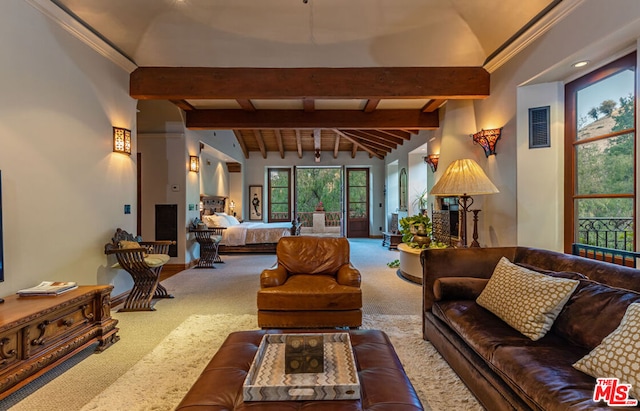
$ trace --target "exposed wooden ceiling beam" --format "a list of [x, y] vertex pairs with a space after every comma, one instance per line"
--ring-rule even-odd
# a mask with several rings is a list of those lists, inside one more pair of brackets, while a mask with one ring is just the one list
[[315, 100], [311, 98], [304, 98], [303, 101], [303, 108], [305, 112], [311, 112], [315, 111]]
[[256, 111], [256, 109], [252, 102], [248, 99], [236, 99], [236, 100], [243, 110], [251, 112]]
[[233, 130], [233, 132], [240, 146], [243, 153], [244, 157], [248, 159], [249, 157], [249, 152], [246, 143], [243, 138], [241, 132], [238, 130]]
[[410, 140], [411, 136], [410, 133], [402, 130], [395, 130], [379, 129], [380, 132], [393, 136], [395, 136], [401, 138], [405, 140]]
[[357, 151], [358, 146], [356, 144], [352, 143], [351, 157], [354, 158], [356, 157]]
[[397, 144], [384, 138], [375, 137], [361, 132], [357, 130], [340, 130], [350, 135], [360, 138], [361, 140], [370, 142], [384, 146], [390, 149], [397, 149]]
[[433, 99], [423, 106], [421, 110], [424, 112], [432, 112], [437, 110], [446, 100], [444, 99]]
[[262, 134], [260, 130], [254, 130], [254, 135], [256, 139], [258, 146], [263, 158], [266, 159], [267, 157], [267, 153], [265, 143]]
[[335, 136], [334, 146], [333, 155], [334, 159], [337, 159], [339, 151], [340, 135], [336, 133]]
[[[407, 128], [428, 129], [437, 129], [439, 125], [439, 118], [437, 112], [425, 113], [415, 110], [377, 110], [371, 113], [351, 110], [322, 110], [311, 112], [306, 112], [298, 110], [260, 110], [253, 112], [248, 112], [240, 110], [194, 110], [186, 112], [186, 127], [192, 129], [249, 129], [253, 128], [274, 129], [283, 128], [283, 124], [290, 128], [320, 128], [333, 127], [343, 129], [403, 129]], [[400, 132], [407, 136], [407, 132]]]
[[368, 113], [371, 112], [375, 111], [380, 101], [380, 99], [369, 99], [367, 102], [365, 107], [363, 111]]
[[195, 67], [139, 67], [130, 74], [130, 96], [137, 99], [160, 99], [169, 100], [192, 99], [251, 99], [322, 98], [326, 99], [347, 98], [385, 99], [396, 98], [468, 99], [489, 97], [490, 89], [490, 75], [483, 67], [373, 67], [351, 68], [217, 68]]
[[386, 140], [392, 142], [397, 145], [401, 145], [403, 144], [405, 140], [401, 138], [376, 130], [370, 130], [367, 129], [363, 130], [358, 130], [359, 133], [370, 136], [381, 138]]
[[275, 130], [276, 141], [281, 158], [284, 159], [285, 156], [284, 147], [282, 135], [280, 130]]
[[[352, 143], [370, 154], [370, 155], [378, 157], [380, 159], [385, 158], [381, 155], [375, 152], [371, 149], [365, 146], [361, 143], [355, 139], [347, 135], [341, 131], [337, 129], [334, 129], [335, 132], [346, 139], [352, 142]], [[352, 157], [355, 157], [355, 154], [352, 154]], [[355, 148], [352, 152], [353, 153], [355, 152]]]
[[195, 110], [195, 107], [193, 106], [185, 100], [181, 99], [177, 99], [179, 100], [170, 100], [170, 102], [174, 104], [180, 108], [185, 111], [194, 110]]
[[303, 155], [302, 146], [302, 141], [301, 137], [300, 130], [295, 130], [296, 140], [297, 150], [299, 159], [300, 157], [301, 159]]
[[350, 137], [354, 140], [361, 144], [361, 146], [365, 146], [370, 148], [373, 150], [371, 151], [390, 153], [393, 149], [382, 144], [377, 143], [370, 140], [366, 140], [354, 134], [349, 130], [340, 130], [344, 136]]

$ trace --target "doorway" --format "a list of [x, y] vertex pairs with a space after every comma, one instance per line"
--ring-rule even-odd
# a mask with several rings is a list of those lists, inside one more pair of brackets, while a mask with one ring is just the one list
[[369, 238], [369, 168], [349, 168], [346, 170], [347, 192], [347, 208], [346, 229], [347, 237], [352, 238]]
[[300, 217], [304, 231], [311, 232], [312, 234], [343, 235], [343, 216], [344, 212], [343, 201], [343, 172], [342, 167], [295, 167], [295, 196], [296, 214]]

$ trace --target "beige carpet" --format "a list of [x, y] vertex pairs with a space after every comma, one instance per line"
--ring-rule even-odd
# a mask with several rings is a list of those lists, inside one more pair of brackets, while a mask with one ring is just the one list
[[[236, 329], [256, 329], [256, 293], [259, 287], [260, 270], [275, 263], [275, 255], [223, 255], [224, 264], [216, 264], [216, 269], [188, 269], [164, 281], [163, 285], [175, 295], [174, 299], [158, 300], [155, 312], [111, 313], [119, 322], [121, 340], [103, 353], [91, 356], [91, 350], [86, 350], [0, 402], [0, 410], [25, 411], [73, 411], [98, 405], [101, 394], [120, 386], [118, 397], [135, 398], [125, 408], [112, 406], [113, 410], [132, 409], [139, 399], [146, 397], [144, 393], [153, 388], [161, 374], [180, 375], [184, 372], [192, 376], [189, 385], [199, 372], [192, 374], [196, 368], [201, 369], [213, 354], [221, 339], [220, 334]], [[386, 263], [399, 258], [398, 252], [382, 248], [380, 239], [350, 239], [352, 262], [362, 273], [363, 305], [367, 327], [384, 329], [393, 339], [397, 329], [405, 329], [404, 335], [409, 337], [394, 341], [406, 364], [417, 391], [427, 400], [434, 410], [451, 409], [437, 404], [441, 401], [445, 404], [454, 387], [461, 390], [469, 401], [457, 409], [474, 409], [475, 400], [460, 383], [451, 383], [450, 387], [436, 380], [423, 379], [417, 375], [438, 376], [451, 372], [429, 345], [421, 339], [419, 318], [422, 302], [422, 288], [397, 276], [396, 269], [387, 268]], [[168, 373], [161, 366], [158, 372], [145, 365], [169, 346], [164, 341], [183, 340], [186, 331], [195, 342], [189, 345], [189, 350], [208, 349], [206, 353], [198, 354], [192, 365], [184, 367], [182, 354], [169, 353], [171, 366]], [[147, 410], [170, 409], [162, 405], [165, 399], [182, 395], [163, 390], [157, 397], [155, 408], [137, 408]], [[135, 375], [139, 367], [145, 367], [136, 382], [122, 386], [119, 381], [126, 375]], [[203, 318], [202, 335], [187, 324]], [[418, 363], [415, 358], [429, 362], [429, 367], [422, 365], [418, 372], [409, 370]], [[383, 321], [387, 316], [393, 320], [378, 324], [370, 323], [376, 320]], [[198, 344], [199, 338], [206, 338], [207, 344]], [[428, 389], [431, 394], [422, 394], [422, 389]], [[204, 336], [212, 332], [215, 336]], [[443, 381], [455, 381], [447, 378]]]
[[[122, 410], [138, 411], [155, 410], [173, 410], [197, 378], [208, 361], [230, 332], [255, 328], [256, 318], [252, 315], [221, 315], [195, 315], [190, 317], [161, 342], [155, 349], [136, 364], [125, 374], [85, 406], [82, 411], [99, 411]], [[365, 316], [363, 328], [384, 330], [389, 336], [426, 410], [482, 410], [464, 386], [429, 343], [423, 340], [419, 332], [421, 321], [419, 316], [380, 315], [376, 316]]]

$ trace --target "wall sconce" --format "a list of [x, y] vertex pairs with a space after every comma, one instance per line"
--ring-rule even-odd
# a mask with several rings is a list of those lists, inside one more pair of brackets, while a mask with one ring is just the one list
[[481, 145], [484, 150], [486, 157], [496, 154], [495, 148], [497, 141], [501, 138], [501, 134], [502, 128], [495, 129], [483, 130], [472, 135], [473, 142]]
[[199, 171], [199, 157], [197, 156], [190, 156], [189, 159], [189, 171], [198, 173], [197, 172]]
[[430, 166], [431, 170], [435, 173], [437, 170], [439, 158], [439, 154], [430, 154], [426, 157], [424, 157], [424, 161]]
[[131, 155], [131, 132], [130, 130], [118, 127], [113, 127], [113, 152], [123, 153], [124, 154]]

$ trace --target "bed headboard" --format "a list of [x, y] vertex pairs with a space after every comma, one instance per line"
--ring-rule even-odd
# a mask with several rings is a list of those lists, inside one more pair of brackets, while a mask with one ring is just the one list
[[201, 217], [204, 215], [211, 215], [217, 212], [226, 212], [226, 197], [214, 196], [209, 196], [201, 195], [200, 200], [202, 204], [202, 208], [200, 212]]

